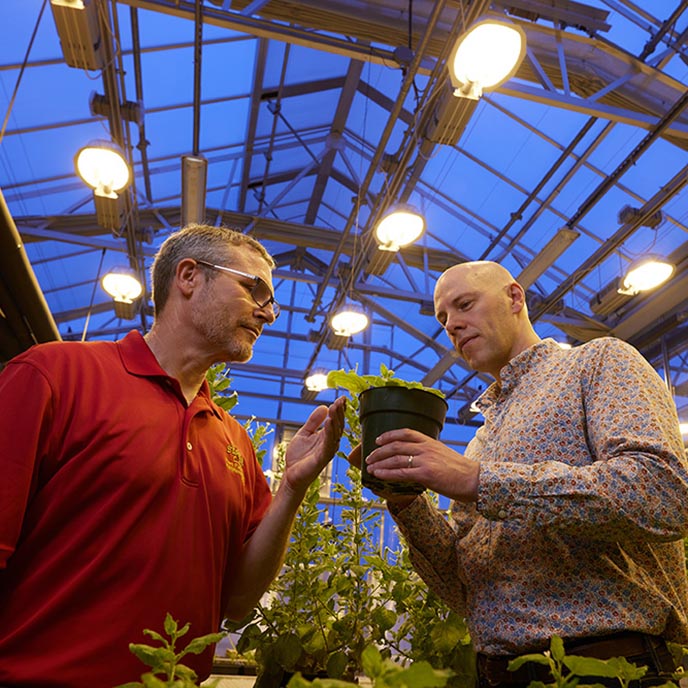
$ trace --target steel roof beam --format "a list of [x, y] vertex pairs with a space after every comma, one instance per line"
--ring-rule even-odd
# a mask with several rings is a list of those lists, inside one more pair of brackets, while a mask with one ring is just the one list
[[349, 64], [344, 85], [340, 94], [330, 132], [328, 148], [321, 161], [305, 217], [305, 225], [314, 224], [318, 214], [318, 210], [324, 194], [327, 183], [332, 172], [336, 155], [342, 140], [342, 134], [345, 130], [346, 124], [352, 105], [355, 93], [359, 84], [364, 62], [351, 60]]
[[523, 16], [536, 20], [541, 18], [575, 27], [590, 33], [598, 31], [607, 31], [612, 27], [607, 21], [609, 12], [587, 5], [569, 0], [565, 2], [552, 2], [552, 0], [495, 0], [494, 4], [505, 9], [515, 16]]
[[[345, 38], [340, 39], [330, 35], [321, 34], [296, 26], [255, 17], [245, 17], [235, 13], [221, 11], [206, 7], [204, 11], [204, 21], [209, 24], [267, 39], [290, 43], [317, 50], [321, 50], [345, 56], [353, 59], [376, 63], [385, 66], [396, 63], [396, 58], [393, 51], [377, 47], [371, 49]], [[119, 4], [123, 4], [182, 18], [193, 19], [194, 3], [183, 0], [118, 0]], [[427, 69], [432, 68], [432, 60], [424, 60], [422, 66]]]
[[[127, 249], [121, 240], [102, 237], [110, 233], [98, 226], [92, 213], [75, 215], [36, 217], [17, 217], [15, 221], [22, 236], [27, 243], [37, 240], [52, 240], [121, 252]], [[252, 233], [259, 240], [307, 247], [313, 249], [334, 252], [340, 243], [341, 235], [339, 231], [316, 226], [302, 224], [265, 217], [256, 219], [254, 215], [229, 211], [222, 211], [224, 222], [244, 229], [255, 220], [255, 226]], [[412, 245], [402, 249], [403, 258], [410, 266], [423, 269], [427, 260], [428, 270], [441, 272], [457, 262], [457, 252]], [[179, 227], [180, 213], [179, 207], [154, 209], [142, 208], [139, 212], [141, 226], [151, 226], [154, 230], [167, 229], [161, 218], [171, 227]], [[342, 245], [342, 253], [351, 256], [355, 249], [355, 241], [351, 237]], [[156, 251], [155, 247], [142, 245], [140, 249], [144, 256], [152, 257]], [[219, 210], [208, 208], [209, 216], [213, 216]]]
[[262, 37], [258, 42], [257, 52], [255, 62], [250, 107], [246, 131], [242, 167], [242, 174], [239, 195], [238, 208], [241, 213], [245, 210], [247, 192], [251, 169], [259, 112], [262, 100], [263, 83], [267, 61], [268, 41]]
[[[653, 129], [661, 121], [661, 117], [642, 113], [599, 103], [589, 99], [566, 95], [537, 88], [526, 84], [511, 81], [500, 87], [500, 93], [507, 95], [604, 119], [631, 125], [645, 129]], [[684, 147], [688, 147], [688, 125], [681, 122], [675, 122], [666, 129], [666, 133], [679, 140]]]
[[[541, 129], [534, 127], [504, 106], [488, 96], [483, 96], [488, 103], [514, 120], [547, 142], [559, 149], [563, 150], [565, 145], [545, 134]], [[641, 196], [631, 188], [625, 185], [618, 179], [614, 186], [635, 200], [643, 204], [648, 200]], [[592, 163], [587, 158], [583, 162], [583, 167], [601, 178], [607, 177], [607, 173]], [[688, 227], [680, 222], [673, 216], [666, 214], [665, 216], [667, 220], [684, 231], [688, 231]], [[574, 160], [578, 160], [582, 157], [573, 152], [572, 151], [571, 156]]]
[[[533, 311], [531, 320], [535, 321], [546, 313], [586, 275], [598, 265], [629, 237], [641, 224], [643, 220], [661, 208], [688, 183], [688, 166], [686, 166], [656, 193], [640, 210], [639, 214], [630, 222], [625, 223], [578, 267], [571, 270], [571, 275], [560, 283], [558, 287]], [[588, 204], [584, 202], [582, 208]]]

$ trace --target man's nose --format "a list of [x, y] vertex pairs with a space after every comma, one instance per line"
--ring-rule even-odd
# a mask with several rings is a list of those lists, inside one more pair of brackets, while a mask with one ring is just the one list
[[257, 310], [261, 318], [265, 320], [268, 325], [270, 325], [275, 322], [276, 316], [273, 305], [271, 302], [262, 307], [257, 307]]
[[446, 332], [450, 334], [456, 330], [461, 330], [465, 328], [465, 323], [464, 319], [457, 312], [456, 314], [449, 314], [445, 323], [445, 328]]

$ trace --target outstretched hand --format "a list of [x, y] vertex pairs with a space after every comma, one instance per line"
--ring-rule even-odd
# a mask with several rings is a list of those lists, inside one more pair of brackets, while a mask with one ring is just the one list
[[323, 405], [316, 408], [291, 440], [286, 452], [284, 480], [294, 492], [303, 493], [332, 459], [339, 446], [344, 427], [345, 397], [340, 397], [328, 407]]

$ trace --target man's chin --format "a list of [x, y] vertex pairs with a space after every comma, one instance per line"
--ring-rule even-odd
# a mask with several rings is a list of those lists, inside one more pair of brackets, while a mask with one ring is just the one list
[[251, 360], [253, 353], [252, 346], [251, 348], [245, 348], [232, 350], [231, 352], [226, 352], [220, 362], [227, 364], [236, 363], [245, 363]]
[[238, 363], [245, 363], [251, 360], [253, 353], [252, 347], [250, 350], [238, 352], [233, 361], [233, 362]]

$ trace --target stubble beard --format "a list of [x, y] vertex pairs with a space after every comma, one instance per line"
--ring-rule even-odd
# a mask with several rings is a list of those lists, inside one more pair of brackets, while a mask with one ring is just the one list
[[222, 362], [231, 363], [246, 363], [253, 357], [253, 341], [247, 341], [251, 335], [236, 322], [231, 322], [232, 318], [220, 317], [207, 317], [209, 314], [196, 313], [194, 318], [197, 330], [210, 350], [216, 351]]

